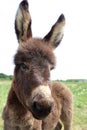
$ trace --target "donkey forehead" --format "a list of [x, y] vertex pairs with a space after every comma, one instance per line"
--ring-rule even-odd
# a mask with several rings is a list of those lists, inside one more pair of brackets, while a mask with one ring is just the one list
[[27, 42], [19, 44], [19, 46], [16, 56], [15, 54], [15, 59], [14, 60], [16, 64], [19, 62], [32, 61], [36, 59], [37, 59], [37, 61], [41, 59], [43, 60], [47, 60], [50, 64], [55, 65], [55, 56], [52, 49], [49, 45], [46, 45], [48, 44], [41, 39], [32, 38], [27, 41]]

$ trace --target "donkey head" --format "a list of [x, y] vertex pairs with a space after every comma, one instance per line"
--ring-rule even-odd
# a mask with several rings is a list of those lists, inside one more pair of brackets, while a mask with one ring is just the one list
[[55, 57], [53, 51], [53, 49], [57, 47], [62, 39], [63, 35], [63, 31], [65, 23], [65, 19], [63, 14], [59, 17], [58, 21], [54, 24], [49, 33], [42, 39], [36, 38], [32, 38], [31, 21], [30, 12], [29, 14], [28, 8], [28, 4], [27, 0], [23, 0], [20, 4], [16, 15], [15, 24], [15, 29], [17, 37], [19, 44], [18, 50], [14, 58], [15, 67], [14, 74], [14, 90], [19, 100], [26, 109], [30, 110], [34, 117], [38, 119], [41, 119], [46, 117], [51, 111], [54, 105], [54, 101], [52, 96], [51, 93], [51, 89], [49, 84], [50, 74], [50, 70], [52, 70], [55, 66]]

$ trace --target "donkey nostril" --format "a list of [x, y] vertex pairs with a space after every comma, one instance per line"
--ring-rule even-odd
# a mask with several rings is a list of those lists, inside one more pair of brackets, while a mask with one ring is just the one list
[[40, 112], [41, 111], [43, 107], [37, 102], [34, 102], [33, 105], [34, 110], [38, 112]]

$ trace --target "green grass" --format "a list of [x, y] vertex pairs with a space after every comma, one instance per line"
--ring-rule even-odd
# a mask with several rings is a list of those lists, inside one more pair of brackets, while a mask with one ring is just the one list
[[[87, 82], [78, 82], [72, 81], [74, 82], [64, 82], [72, 92], [73, 94], [74, 104], [73, 109], [74, 107], [73, 116], [73, 129], [71, 130], [87, 130]], [[3, 108], [5, 104], [8, 92], [10, 88], [11, 84], [11, 80], [3, 80], [1, 81], [0, 79], [0, 130], [3, 130], [3, 121], [1, 117]]]
[[87, 82], [65, 82], [65, 83], [71, 90], [73, 94], [74, 103], [73, 108], [74, 109], [73, 114], [73, 130], [87, 130]]
[[3, 130], [3, 126], [2, 113], [3, 107], [5, 106], [7, 95], [11, 85], [11, 80], [0, 80], [0, 130]]

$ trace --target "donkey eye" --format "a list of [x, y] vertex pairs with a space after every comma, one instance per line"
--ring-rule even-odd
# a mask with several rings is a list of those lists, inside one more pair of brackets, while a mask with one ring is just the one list
[[22, 70], [27, 71], [25, 70], [29, 70], [29, 67], [23, 63], [21, 63], [20, 66], [22, 69]]

